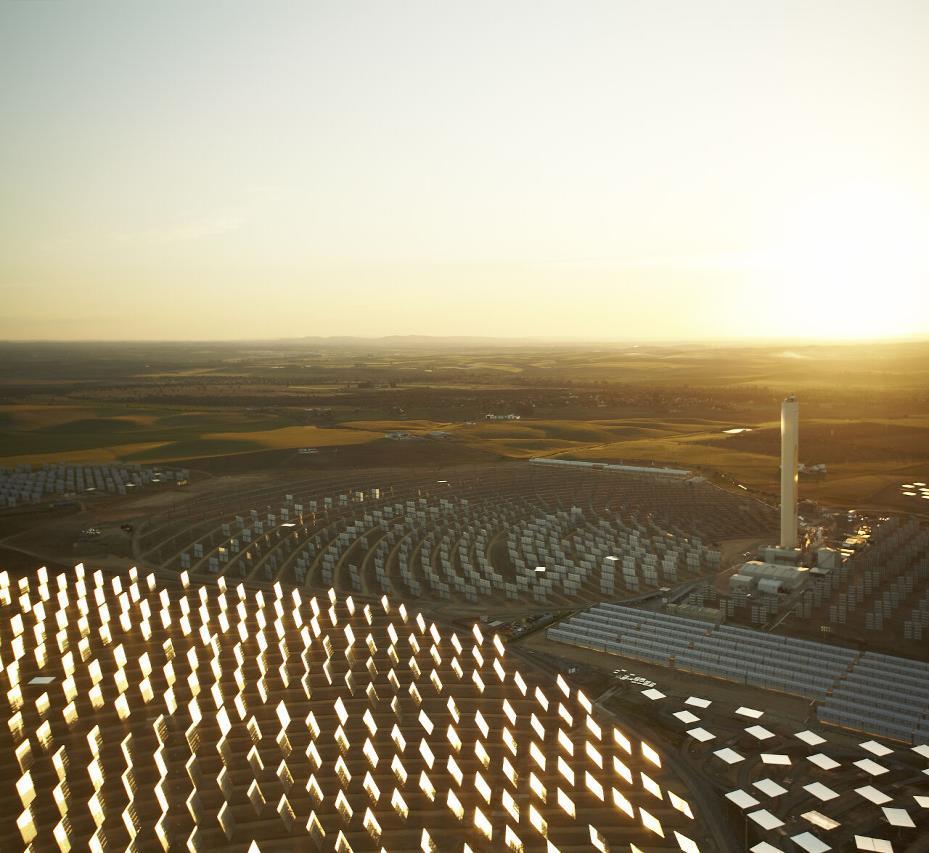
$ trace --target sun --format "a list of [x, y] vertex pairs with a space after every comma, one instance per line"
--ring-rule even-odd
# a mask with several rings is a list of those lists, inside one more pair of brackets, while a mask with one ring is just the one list
[[772, 285], [776, 287], [775, 302], [787, 314], [782, 319], [797, 333], [832, 339], [896, 337], [929, 331], [929, 213], [913, 196], [887, 186], [855, 185], [831, 194], [798, 202], [784, 228], [780, 248], [775, 254]]

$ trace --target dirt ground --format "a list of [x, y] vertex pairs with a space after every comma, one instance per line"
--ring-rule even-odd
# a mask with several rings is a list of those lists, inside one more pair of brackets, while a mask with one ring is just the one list
[[624, 668], [655, 682], [659, 690], [684, 693], [722, 702], [736, 702], [752, 707], [763, 709], [785, 719], [801, 722], [810, 719], [810, 701], [798, 697], [761, 690], [750, 686], [736, 684], [702, 675], [684, 672], [632, 659], [567, 645], [546, 639], [543, 632], [538, 632], [515, 644], [546, 656], [557, 657], [608, 672], [618, 668]]

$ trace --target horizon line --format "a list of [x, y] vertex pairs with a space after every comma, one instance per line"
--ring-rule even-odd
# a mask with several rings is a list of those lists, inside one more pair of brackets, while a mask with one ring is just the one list
[[796, 347], [849, 346], [863, 343], [883, 344], [929, 343], [929, 332], [895, 336], [887, 336], [809, 339], [805, 337], [745, 336], [690, 338], [628, 338], [536, 336], [460, 335], [399, 334], [377, 335], [318, 335], [267, 337], [181, 338], [156, 337], [146, 338], [0, 338], [0, 345], [71, 344], [288, 344], [313, 343], [322, 344], [391, 342], [399, 344], [417, 342], [429, 343], [456, 342], [521, 345], [541, 344], [566, 346], [573, 345], [650, 346], [697, 345], [745, 345], [768, 346], [787, 345]]

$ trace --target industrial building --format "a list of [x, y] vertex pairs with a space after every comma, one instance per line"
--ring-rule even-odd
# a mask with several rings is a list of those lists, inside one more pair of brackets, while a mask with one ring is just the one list
[[771, 593], [796, 589], [809, 577], [809, 571], [802, 567], [752, 560], [742, 564], [735, 575], [730, 580], [730, 589], [745, 589], [758, 588], [760, 592]]

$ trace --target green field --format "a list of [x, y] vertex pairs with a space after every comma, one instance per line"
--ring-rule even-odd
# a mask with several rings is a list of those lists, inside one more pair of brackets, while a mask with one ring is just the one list
[[119, 458], [131, 461], [156, 461], [214, 456], [285, 447], [348, 445], [370, 440], [381, 434], [345, 429], [323, 429], [312, 426], [295, 426], [293, 418], [281, 414], [232, 409], [192, 411], [170, 408], [135, 408], [104, 406], [15, 406], [0, 406], [0, 459], [5, 464], [24, 462], [36, 463], [59, 460], [78, 461], [107, 461]]

